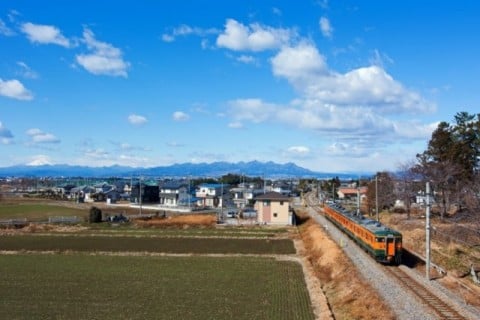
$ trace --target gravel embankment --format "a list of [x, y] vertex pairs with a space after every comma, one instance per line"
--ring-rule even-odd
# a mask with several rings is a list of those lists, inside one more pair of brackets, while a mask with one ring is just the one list
[[[400, 285], [393, 284], [392, 281], [382, 269], [384, 267], [376, 262], [353, 243], [347, 236], [337, 229], [326, 219], [322, 216], [316, 213], [313, 209], [309, 209], [310, 216], [326, 229], [329, 234], [343, 249], [346, 255], [350, 258], [364, 278], [376, 289], [395, 314], [397, 319], [402, 320], [421, 319], [430, 320], [437, 319], [428, 308], [419, 303], [418, 298]], [[359, 296], [363, 294], [359, 292]]]

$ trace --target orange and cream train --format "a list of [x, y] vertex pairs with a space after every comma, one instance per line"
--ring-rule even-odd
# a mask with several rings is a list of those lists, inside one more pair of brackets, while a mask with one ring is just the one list
[[390, 264], [400, 264], [402, 260], [402, 236], [400, 232], [389, 228], [377, 221], [358, 215], [347, 210], [335, 203], [329, 202], [324, 205], [324, 213], [327, 218], [351, 238], [370, 255], [379, 262]]

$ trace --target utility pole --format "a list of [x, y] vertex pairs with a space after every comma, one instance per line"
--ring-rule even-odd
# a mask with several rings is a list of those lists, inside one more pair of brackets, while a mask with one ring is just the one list
[[224, 193], [223, 189], [224, 191], [223, 186], [223, 182], [222, 180], [221, 189], [221, 218], [222, 222], [224, 220], [223, 211], [223, 191]]
[[426, 184], [426, 277], [429, 282], [430, 279], [430, 184], [428, 181]]
[[142, 190], [141, 192], [142, 186], [142, 177], [140, 177], [139, 182], [139, 212], [141, 216], [142, 214]]
[[379, 221], [379, 217], [378, 204], [378, 172], [375, 176], [375, 200], [376, 204], [375, 208], [376, 216], [376, 220]]
[[333, 179], [332, 181], [332, 197], [334, 203], [335, 201], [335, 184]]
[[360, 183], [358, 183], [357, 188], [357, 216], [360, 216]]
[[188, 180], [188, 185], [187, 194], [188, 206], [189, 210], [187, 211], [191, 212], [191, 203], [190, 194], [191, 188], [190, 181], [191, 183], [190, 177], [189, 175]]

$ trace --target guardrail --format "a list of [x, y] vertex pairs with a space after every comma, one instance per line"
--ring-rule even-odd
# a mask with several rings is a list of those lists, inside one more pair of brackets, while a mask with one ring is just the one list
[[0, 225], [13, 226], [24, 226], [28, 224], [29, 223], [26, 218], [21, 218], [19, 219], [14, 219], [0, 220]]
[[63, 224], [70, 223], [79, 223], [83, 221], [83, 219], [79, 217], [75, 216], [57, 216], [53, 217], [49, 217], [48, 219], [48, 223], [65, 223]]

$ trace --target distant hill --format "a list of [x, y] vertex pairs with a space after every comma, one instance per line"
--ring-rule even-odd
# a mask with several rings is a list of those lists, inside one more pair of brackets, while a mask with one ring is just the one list
[[18, 166], [4, 167], [0, 168], [0, 177], [130, 177], [134, 176], [155, 177], [219, 177], [226, 174], [241, 174], [249, 176], [263, 176], [269, 178], [304, 178], [308, 177], [317, 178], [332, 178], [337, 176], [341, 179], [345, 179], [358, 177], [357, 173], [326, 173], [316, 172], [300, 167], [293, 163], [280, 164], [272, 162], [261, 162], [257, 161], [243, 162], [235, 163], [224, 162], [202, 163], [186, 163], [146, 168], [138, 168], [114, 165], [115, 166], [101, 167], [75, 166], [63, 164], [62, 165]]

